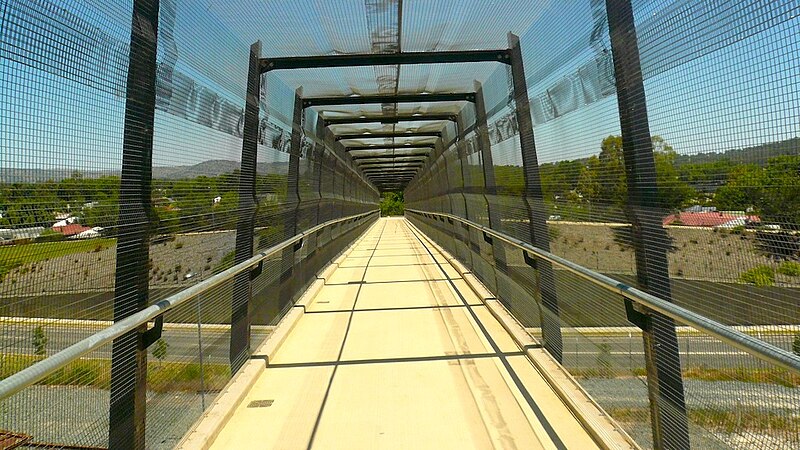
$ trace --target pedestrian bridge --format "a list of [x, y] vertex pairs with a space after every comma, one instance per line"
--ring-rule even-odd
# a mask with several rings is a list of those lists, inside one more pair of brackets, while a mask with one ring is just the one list
[[256, 448], [371, 449], [375, 448], [742, 449], [800, 448], [800, 118], [800, 5], [789, 0], [340, 0], [318, 1], [202, 0], [0, 0], [0, 448], [143, 449]]
[[259, 348], [184, 441], [180, 448], [384, 448], [543, 448], [633, 448], [626, 435], [541, 348], [473, 276], [403, 218], [381, 218], [322, 274], [278, 327], [276, 333]]

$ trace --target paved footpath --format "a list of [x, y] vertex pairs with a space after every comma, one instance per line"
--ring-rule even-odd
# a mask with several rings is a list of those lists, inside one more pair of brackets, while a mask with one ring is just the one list
[[360, 239], [308, 305], [305, 312], [213, 443], [212, 448], [349, 449], [453, 449], [486, 448], [525, 449], [548, 448], [589, 449], [598, 447], [495, 318], [442, 255], [424, 243], [404, 218], [381, 219]]

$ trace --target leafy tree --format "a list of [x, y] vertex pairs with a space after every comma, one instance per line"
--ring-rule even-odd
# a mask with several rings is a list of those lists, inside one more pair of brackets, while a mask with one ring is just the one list
[[800, 224], [800, 156], [780, 156], [769, 159], [763, 174], [763, 187], [762, 194], [757, 200], [756, 204], [757, 210], [761, 213], [764, 220], [781, 224], [795, 228]]
[[381, 215], [384, 216], [403, 215], [404, 211], [404, 200], [402, 192], [384, 192], [380, 203]]
[[[579, 177], [577, 188], [586, 200], [598, 204], [609, 204], [624, 208], [627, 201], [627, 185], [621, 136], [609, 136], [602, 140], [600, 155], [589, 157]], [[656, 174], [656, 182], [659, 188], [659, 205], [665, 209], [675, 209], [684, 205], [696, 196], [696, 192], [680, 176], [679, 172], [675, 166], [677, 155], [673, 148], [661, 136], [652, 136]]]
[[714, 196], [714, 203], [717, 208], [721, 210], [729, 210], [744, 211], [754, 206], [760, 202], [761, 192], [761, 188], [764, 182], [763, 170], [757, 166], [752, 164], [747, 164], [734, 167], [730, 173], [728, 182], [717, 190]]

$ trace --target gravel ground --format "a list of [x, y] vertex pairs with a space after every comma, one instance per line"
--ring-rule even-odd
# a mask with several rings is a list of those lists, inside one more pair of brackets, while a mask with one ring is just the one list
[[[113, 290], [117, 248], [113, 246], [102, 250], [79, 253], [25, 265], [11, 271], [0, 284], [0, 296], [20, 296], [42, 294], [56, 294], [68, 292], [96, 292]], [[190, 284], [201, 277], [193, 276], [190, 282], [185, 282], [185, 275], [191, 272], [197, 275], [210, 274], [220, 263], [223, 257], [235, 248], [235, 231], [222, 231], [179, 235], [172, 241], [155, 244], [150, 246], [151, 271], [151, 286], [155, 288], [168, 286], [172, 287], [182, 283]]]
[[[685, 380], [685, 390], [689, 410], [702, 408], [725, 411], [735, 411], [743, 409], [753, 409], [763, 413], [771, 413], [784, 417], [800, 417], [797, 407], [800, 402], [800, 388], [793, 388], [770, 384], [760, 384], [731, 381], [709, 381]], [[774, 430], [770, 432], [764, 432], [760, 430], [744, 430], [740, 433], [728, 433], [721, 430], [709, 430], [694, 426], [689, 426], [693, 448], [762, 448], [766, 449], [787, 448], [800, 448], [800, 430]], [[608, 409], [639, 409], [649, 411], [647, 388], [643, 381], [635, 378], [618, 378], [614, 379], [592, 378], [583, 378], [578, 381], [602, 407]], [[644, 416], [640, 422], [627, 421], [622, 423], [625, 429], [640, 444], [648, 443], [652, 440], [648, 417]]]
[[[0, 404], [0, 428], [32, 435], [35, 441], [107, 447], [109, 391], [87, 387], [57, 386], [33, 386]], [[147, 392], [147, 417], [146, 440], [148, 449], [172, 449], [202, 413], [201, 396], [193, 393], [179, 392], [158, 394]], [[206, 407], [212, 402], [215, 394], [205, 394]]]

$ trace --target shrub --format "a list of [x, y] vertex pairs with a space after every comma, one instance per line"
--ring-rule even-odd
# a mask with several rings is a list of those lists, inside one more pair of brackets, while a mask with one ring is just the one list
[[610, 378], [614, 376], [614, 372], [612, 367], [610, 345], [604, 342], [599, 345], [596, 360], [598, 375], [600, 377], [606, 378]]
[[775, 272], [773, 268], [765, 265], [761, 265], [750, 269], [739, 275], [739, 280], [744, 283], [752, 284], [759, 287], [773, 286], [775, 279]]
[[46, 347], [49, 340], [44, 331], [43, 326], [39, 325], [33, 329], [33, 337], [32, 342], [34, 349], [34, 354], [38, 356], [46, 356]]
[[799, 356], [800, 356], [800, 333], [794, 335], [794, 338], [792, 344], [792, 352]]
[[795, 277], [800, 276], [800, 263], [792, 261], [786, 261], [781, 263], [778, 269], [778, 273], [789, 276]]

